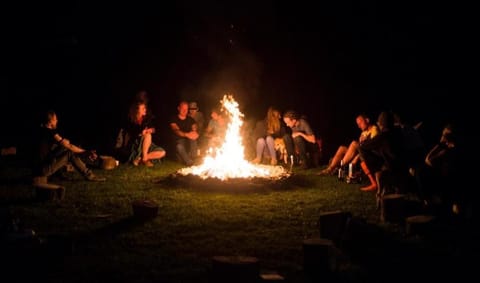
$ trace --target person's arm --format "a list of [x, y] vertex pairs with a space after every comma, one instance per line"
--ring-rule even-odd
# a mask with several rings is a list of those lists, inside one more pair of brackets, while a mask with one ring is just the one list
[[185, 138], [187, 137], [186, 135], [187, 133], [180, 130], [179, 126], [175, 123], [173, 121], [170, 125], [170, 127], [175, 135], [181, 138]]
[[298, 126], [299, 131], [292, 133], [292, 137], [294, 138], [298, 136], [300, 136], [310, 143], [316, 143], [316, 138], [314, 133], [309, 124], [306, 120], [302, 119], [301, 118], [298, 122], [299, 124], [299, 128]]
[[428, 153], [425, 159], [425, 164], [431, 167], [434, 167], [436, 163], [437, 164], [440, 159], [444, 157], [448, 149], [447, 145], [443, 143], [439, 143], [434, 146]]
[[55, 134], [54, 138], [58, 143], [67, 149], [70, 150], [75, 153], [82, 153], [86, 152], [86, 150], [82, 148], [71, 143], [70, 142], [69, 140], [63, 137], [58, 134]]
[[141, 133], [142, 136], [146, 134], [151, 134], [155, 133], [155, 128], [152, 127], [148, 127], [144, 129]]
[[154, 120], [154, 116], [152, 115], [147, 114], [146, 118], [145, 116], [145, 120], [144, 124], [143, 129], [141, 132], [141, 134], [142, 136], [146, 134], [152, 134], [156, 132], [156, 130], [153, 122]]
[[306, 134], [302, 132], [293, 132], [292, 135], [293, 139], [294, 138], [298, 136], [300, 136], [302, 137], [307, 141], [311, 143], [315, 143], [316, 141], [315, 135], [313, 134]]
[[177, 123], [173, 122], [170, 125], [171, 128], [175, 135], [182, 138], [187, 138], [192, 140], [196, 140], [199, 136], [197, 129], [196, 123], [193, 123], [191, 127], [191, 131], [187, 132], [182, 131], [180, 128]]

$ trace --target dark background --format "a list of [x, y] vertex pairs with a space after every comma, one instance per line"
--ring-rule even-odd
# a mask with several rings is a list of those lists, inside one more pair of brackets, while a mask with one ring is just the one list
[[108, 151], [127, 113], [128, 105], [138, 91], [147, 90], [159, 130], [157, 137], [160, 146], [168, 131], [168, 118], [175, 113], [179, 100], [196, 100], [207, 118], [211, 107], [217, 105], [225, 93], [231, 93], [238, 102], [247, 122], [262, 118], [271, 104], [283, 110], [293, 109], [307, 116], [317, 135], [322, 137], [328, 150], [359, 136], [354, 117], [364, 111], [375, 120], [381, 110], [395, 110], [409, 123], [424, 122], [421, 130], [429, 144], [439, 139], [442, 126], [451, 120], [458, 124], [467, 136], [471, 120], [475, 121], [475, 94], [466, 87], [471, 77], [466, 71], [472, 63], [468, 50], [472, 39], [469, 7], [454, 3], [442, 4], [435, 1], [328, 1], [319, 3], [284, 1], [217, 1], [159, 1], [152, 3], [134, 1], [123, 3], [65, 2], [3, 4], [1, 11], [2, 38], [0, 76], [2, 132], [1, 145], [12, 144], [27, 146], [32, 128], [38, 126], [40, 114], [47, 109], [56, 109], [60, 122], [59, 127], [72, 141], [87, 147]]

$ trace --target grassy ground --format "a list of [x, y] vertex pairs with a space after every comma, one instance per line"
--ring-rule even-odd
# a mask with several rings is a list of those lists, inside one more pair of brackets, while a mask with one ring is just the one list
[[[476, 254], [478, 249], [469, 247], [475, 234], [459, 232], [456, 226], [443, 225], [441, 230], [437, 229], [442, 236], [427, 241], [423, 238], [405, 236], [404, 224], [380, 223], [373, 193], [359, 191], [360, 184], [347, 184], [332, 176], [315, 176], [319, 168], [306, 170], [294, 169], [292, 181], [286, 186], [269, 188], [262, 186], [244, 188], [228, 186], [212, 190], [176, 183], [169, 177], [181, 167], [176, 162], [166, 161], [152, 168], [121, 165], [113, 170], [97, 170], [96, 174], [107, 177], [106, 183], [85, 182], [78, 174], [75, 181], [51, 181], [67, 187], [64, 201], [42, 202], [36, 200], [29, 169], [13, 158], [0, 161], [0, 203], [4, 220], [9, 214], [19, 221], [23, 234], [8, 232], [8, 225], [3, 224], [2, 267], [18, 281], [44, 280], [54, 282], [211, 282], [212, 257], [221, 255], [230, 256], [249, 256], [258, 258], [261, 272], [275, 271], [284, 277], [286, 282], [311, 282], [315, 281], [303, 268], [303, 240], [319, 236], [318, 220], [320, 213], [336, 210], [348, 212], [353, 216], [348, 236], [336, 245], [334, 256], [336, 263], [328, 277], [329, 282], [385, 282], [384, 276], [397, 274], [387, 280], [399, 282], [421, 272], [425, 278], [443, 278], [444, 265], [455, 272], [464, 266], [464, 254]], [[138, 221], [133, 217], [132, 202], [145, 199], [156, 202], [159, 207], [158, 217], [145, 221]], [[407, 198], [415, 202], [415, 194], [409, 194]], [[25, 236], [34, 230], [35, 237]], [[435, 269], [426, 268], [433, 262]]]

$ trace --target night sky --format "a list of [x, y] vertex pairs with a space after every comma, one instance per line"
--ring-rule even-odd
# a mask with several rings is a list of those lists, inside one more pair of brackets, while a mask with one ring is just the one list
[[107, 148], [113, 140], [120, 123], [126, 116], [128, 104], [139, 90], [148, 92], [160, 132], [167, 131], [167, 119], [176, 113], [176, 105], [181, 100], [196, 100], [205, 115], [227, 93], [233, 94], [248, 121], [262, 118], [271, 104], [283, 110], [293, 109], [307, 116], [317, 135], [333, 148], [358, 136], [354, 119], [357, 113], [364, 112], [375, 118], [381, 110], [395, 110], [409, 123], [424, 121], [424, 134], [436, 141], [444, 123], [451, 120], [463, 125], [472, 118], [473, 98], [465, 89], [468, 78], [464, 71], [470, 59], [466, 51], [471, 35], [467, 36], [470, 27], [466, 14], [469, 9], [458, 4], [442, 4], [432, 1], [327, 1], [323, 3], [300, 3], [289, 1], [237, 1], [229, 3], [204, 1], [177, 1], [171, 4], [164, 1], [148, 4], [141, 2], [101, 4], [87, 1], [65, 1], [52, 4], [38, 3], [4, 4], [2, 8], [2, 46], [0, 72], [0, 89], [2, 100], [2, 144], [12, 143], [23, 144], [31, 128], [37, 126], [39, 113], [50, 108], [58, 112], [61, 130], [72, 140], [91, 148]]

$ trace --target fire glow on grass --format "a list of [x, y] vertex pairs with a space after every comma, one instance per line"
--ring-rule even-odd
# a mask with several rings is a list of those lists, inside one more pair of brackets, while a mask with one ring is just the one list
[[229, 121], [224, 142], [220, 148], [210, 148], [201, 165], [182, 168], [176, 172], [182, 175], [196, 175], [203, 179], [212, 178], [216, 178], [223, 180], [238, 178], [252, 178], [256, 177], [274, 179], [279, 179], [289, 175], [288, 171], [281, 166], [256, 165], [248, 162], [244, 158], [244, 147], [242, 144], [242, 138], [240, 134], [240, 130], [243, 123], [243, 114], [239, 110], [238, 104], [231, 95], [225, 95], [221, 101], [222, 106], [229, 116]]

